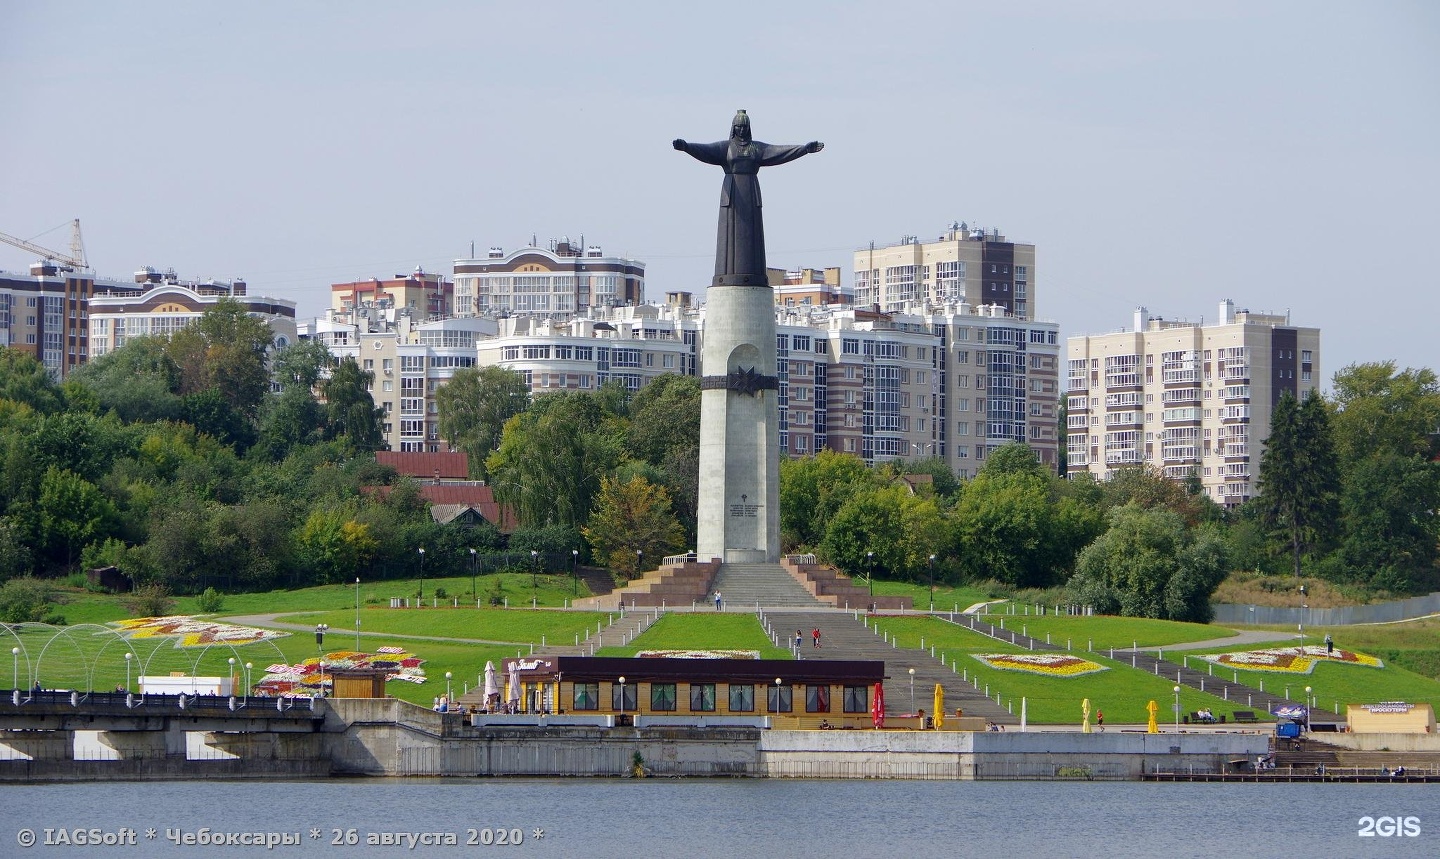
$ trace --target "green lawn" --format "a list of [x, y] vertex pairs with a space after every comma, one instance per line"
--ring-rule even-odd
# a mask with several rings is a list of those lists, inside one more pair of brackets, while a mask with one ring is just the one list
[[[936, 611], [962, 611], [970, 606], [997, 598], [986, 590], [970, 585], [955, 586], [937, 585], [933, 601]], [[923, 583], [915, 583], [875, 580], [874, 585], [874, 593], [885, 596], [900, 595], [912, 597], [914, 608], [921, 611], [928, 610], [931, 602], [929, 587]], [[855, 584], [865, 586], [865, 579], [861, 576], [853, 580]]]
[[1234, 630], [1212, 625], [1116, 616], [1093, 616], [1087, 617], [1048, 614], [1043, 616], [1000, 613], [979, 616], [985, 621], [1043, 641], [1048, 632], [1051, 643], [1062, 645], [1069, 639], [1077, 650], [1089, 647], [1098, 650], [1129, 648], [1136, 643], [1143, 648], [1163, 647], [1172, 644], [1218, 639], [1234, 635]]
[[[523, 609], [466, 608], [412, 609], [362, 608], [360, 615], [362, 632], [383, 632], [400, 636], [423, 636], [537, 644], [573, 644], [576, 634], [583, 640], [587, 630], [596, 631], [597, 624], [608, 625], [612, 615], [598, 612], [532, 610], [527, 607]], [[276, 618], [282, 622], [309, 625], [330, 624], [332, 636], [342, 639], [354, 630], [355, 612], [353, 607], [347, 610], [290, 614]]]
[[632, 656], [642, 650], [711, 649], [759, 651], [762, 659], [788, 659], [792, 656], [787, 648], [773, 646], [753, 614], [696, 613], [692, 614], [668, 614], [655, 623], [627, 646], [603, 647], [596, 654], [602, 656]]

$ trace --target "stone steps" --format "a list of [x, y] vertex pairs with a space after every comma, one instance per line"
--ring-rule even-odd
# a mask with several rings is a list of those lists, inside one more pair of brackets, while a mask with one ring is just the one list
[[738, 611], [749, 611], [777, 607], [818, 608], [822, 605], [805, 587], [778, 564], [752, 564], [724, 563], [720, 568], [711, 586], [710, 598], [717, 591], [721, 592], [725, 608]]

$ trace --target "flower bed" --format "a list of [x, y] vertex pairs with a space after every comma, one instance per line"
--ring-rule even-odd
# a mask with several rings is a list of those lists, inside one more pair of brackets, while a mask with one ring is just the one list
[[287, 632], [196, 619], [190, 616], [165, 616], [117, 621], [108, 624], [133, 639], [158, 638], [174, 638], [176, 648], [202, 647], [214, 644], [242, 645], [289, 636]]
[[255, 691], [259, 694], [277, 697], [313, 697], [332, 686], [332, 671], [338, 669], [371, 668], [388, 670], [386, 681], [400, 681], [421, 684], [427, 680], [422, 659], [397, 647], [378, 648], [376, 654], [351, 651], [334, 651], [321, 657], [309, 658], [293, 665], [281, 663], [267, 666], [265, 676], [255, 684]]
[[1328, 652], [1324, 646], [1316, 645], [1301, 646], [1203, 655], [1204, 660], [1232, 669], [1278, 673], [1309, 674], [1313, 672], [1315, 665], [1322, 661], [1351, 664], [1383, 669], [1383, 662], [1378, 658], [1357, 652], [1338, 649]]
[[1068, 654], [1052, 653], [997, 653], [995, 654], [971, 654], [974, 658], [997, 670], [1016, 671], [1055, 677], [1073, 677], [1108, 670], [1106, 666]]
[[637, 658], [669, 658], [692, 659], [760, 659], [760, 651], [750, 650], [644, 650], [636, 653]]

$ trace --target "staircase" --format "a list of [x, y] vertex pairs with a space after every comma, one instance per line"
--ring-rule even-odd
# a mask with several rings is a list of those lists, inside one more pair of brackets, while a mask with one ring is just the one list
[[[966, 717], [977, 717], [1000, 724], [1018, 725], [1018, 718], [961, 680], [952, 669], [920, 650], [895, 649], [847, 612], [822, 611], [767, 611], [765, 617], [786, 647], [793, 645], [796, 629], [802, 632], [801, 659], [884, 661], [886, 665], [884, 687], [887, 714], [912, 713], [921, 708], [933, 717], [934, 690], [937, 683], [943, 687], [947, 718], [953, 719], [955, 708], [962, 708]], [[821, 648], [813, 647], [811, 631], [821, 629]], [[912, 688], [910, 668], [915, 669]]]
[[777, 607], [814, 609], [822, 605], [808, 590], [778, 564], [751, 564], [723, 563], [711, 586], [711, 598], [716, 590], [721, 592], [725, 609], [739, 611], [753, 611], [757, 608], [772, 608]]

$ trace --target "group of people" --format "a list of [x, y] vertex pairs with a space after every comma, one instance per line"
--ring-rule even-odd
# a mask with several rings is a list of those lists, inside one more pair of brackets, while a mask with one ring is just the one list
[[[821, 648], [821, 632], [817, 627], [812, 630], [811, 635], [814, 648]], [[802, 647], [803, 643], [804, 635], [802, 630], [797, 629], [794, 641], [794, 646], [797, 651]]]
[[1207, 706], [1197, 711], [1195, 715], [1198, 722], [1208, 724], [1218, 722], [1217, 718]]

